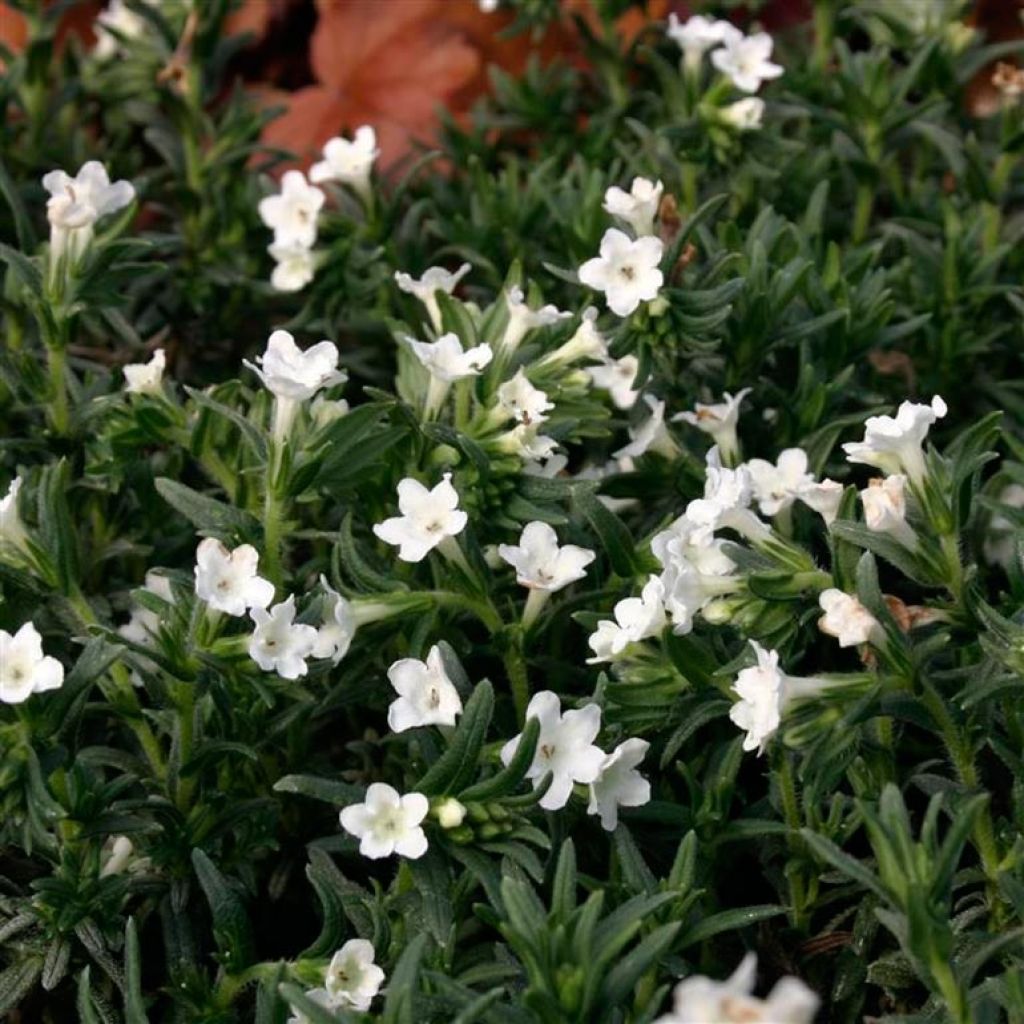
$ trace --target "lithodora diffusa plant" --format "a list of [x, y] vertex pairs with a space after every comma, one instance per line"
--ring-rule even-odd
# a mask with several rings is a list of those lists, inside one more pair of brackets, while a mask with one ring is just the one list
[[[0, 1014], [44, 1024], [349, 1024], [360, 1021], [508, 1024], [681, 1024], [685, 1022], [1024, 1021], [1024, 438], [1022, 426], [1021, 86], [1016, 42], [989, 44], [964, 20], [964, 4], [814, 3], [815, 20], [774, 39], [726, 3], [684, 20], [655, 3], [570, 5], [505, 0], [491, 16], [544, 53], [571, 32], [573, 53], [493, 77], [493, 93], [404, 174], [384, 165], [385, 125], [347, 125], [304, 170], [259, 144], [270, 112], [233, 85], [229, 3], [124, 2], [105, 9], [94, 49], [56, 32], [64, 5], [27, 6], [28, 47], [4, 54], [0, 316]], [[964, 113], [965, 84], [987, 67], [1001, 103], [988, 122]]]

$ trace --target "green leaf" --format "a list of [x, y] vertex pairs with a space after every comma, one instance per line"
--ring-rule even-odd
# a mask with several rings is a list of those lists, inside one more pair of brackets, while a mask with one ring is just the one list
[[224, 542], [233, 542], [239, 539], [254, 538], [260, 534], [259, 522], [251, 514], [196, 491], [178, 482], [161, 476], [155, 482], [156, 491], [173, 507], [192, 523], [200, 532], [217, 537]]
[[43, 295], [43, 281], [41, 272], [34, 262], [17, 250], [0, 242], [0, 260], [6, 263], [13, 277], [25, 287], [26, 287], [35, 299], [41, 299]]
[[679, 948], [685, 948], [724, 932], [734, 931], [766, 919], [786, 913], [786, 907], [774, 905], [760, 905], [727, 910], [704, 918], [683, 933], [679, 941]]
[[610, 1007], [619, 1005], [628, 998], [630, 993], [645, 971], [653, 967], [672, 945], [681, 926], [681, 922], [674, 922], [657, 928], [643, 939], [638, 945], [618, 961], [608, 974], [602, 987], [600, 1005]]
[[888, 894], [877, 877], [859, 861], [844, 852], [831, 841], [808, 828], [801, 828], [801, 835], [816, 855], [882, 899], [888, 902]]
[[478, 684], [466, 705], [449, 747], [420, 780], [415, 790], [430, 796], [458, 792], [466, 786], [475, 773], [493, 711], [494, 703], [493, 688], [489, 681], [484, 680]]
[[616, 574], [625, 579], [630, 579], [642, 573], [642, 566], [637, 556], [632, 536], [620, 518], [600, 501], [592, 487], [574, 489], [573, 495], [573, 508], [585, 518], [599, 539]]
[[345, 876], [338, 868], [328, 853], [312, 845], [309, 849], [310, 862], [306, 870], [307, 877], [319, 897], [323, 918], [320, 935], [303, 954], [303, 958], [313, 958], [330, 955], [339, 947], [344, 936], [345, 926], [341, 916], [347, 917], [353, 928], [361, 935], [372, 934], [374, 929], [374, 919], [367, 905], [373, 900], [371, 893]]
[[273, 786], [274, 792], [299, 794], [340, 807], [360, 802], [365, 798], [365, 788], [338, 780], [306, 775], [295, 774], [282, 777]]
[[577, 874], [575, 848], [572, 840], [567, 838], [562, 844], [552, 885], [551, 911], [557, 921], [565, 922], [576, 907]]
[[268, 456], [268, 444], [264, 433], [246, 417], [244, 413], [216, 400], [202, 391], [187, 387], [184, 389], [195, 403], [235, 425], [247, 443], [261, 462], [266, 463]]
[[529, 718], [525, 724], [514, 754], [506, 767], [489, 778], [477, 783], [462, 791], [459, 795], [461, 800], [484, 801], [503, 797], [513, 792], [522, 782], [533, 761], [540, 732], [540, 721], [536, 718]]
[[428, 940], [427, 934], [420, 933], [413, 937], [402, 953], [389, 980], [386, 999], [381, 1018], [381, 1024], [418, 1024], [415, 1012], [415, 1006], [421, 960]]
[[126, 1024], [149, 1024], [142, 989], [142, 963], [136, 926], [134, 918], [129, 917], [126, 928], [125, 945], [125, 987], [124, 1000]]
[[207, 900], [212, 915], [214, 938], [222, 960], [229, 971], [235, 972], [249, 965], [253, 960], [252, 941], [252, 929], [242, 899], [209, 858], [200, 848], [192, 850], [192, 863]]

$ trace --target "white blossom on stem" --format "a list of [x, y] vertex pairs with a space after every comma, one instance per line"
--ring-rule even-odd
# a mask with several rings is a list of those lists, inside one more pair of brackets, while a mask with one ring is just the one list
[[608, 391], [614, 405], [619, 409], [627, 410], [633, 407], [640, 393], [634, 386], [639, 368], [639, 362], [636, 356], [627, 355], [617, 359], [607, 359], [603, 364], [587, 367], [585, 371], [589, 376], [594, 386]]
[[733, 462], [738, 455], [737, 425], [742, 401], [753, 389], [745, 388], [733, 395], [728, 392], [724, 393], [722, 402], [710, 404], [696, 403], [693, 411], [685, 411], [675, 415], [672, 420], [685, 422], [710, 435], [727, 462]]
[[64, 680], [64, 667], [57, 659], [43, 653], [41, 636], [31, 622], [26, 622], [13, 635], [0, 628], [0, 702], [10, 704], [22, 703], [32, 694], [60, 688]]
[[426, 853], [429, 844], [421, 824], [428, 814], [429, 802], [426, 796], [416, 792], [400, 795], [392, 786], [382, 783], [373, 783], [368, 788], [364, 802], [344, 807], [340, 813], [340, 823], [346, 831], [360, 840], [359, 852], [368, 859], [380, 859], [394, 854], [411, 859], [418, 859]]
[[306, 659], [313, 656], [318, 640], [318, 631], [314, 626], [295, 623], [295, 597], [291, 594], [286, 601], [276, 604], [268, 611], [263, 608], [252, 608], [249, 613], [255, 627], [248, 644], [249, 655], [263, 671], [274, 672], [282, 678], [292, 680], [306, 675], [308, 671]]
[[411, 658], [399, 659], [388, 670], [388, 678], [398, 697], [388, 708], [388, 726], [395, 732], [431, 725], [453, 726], [463, 707], [459, 694], [447, 674], [439, 647], [435, 645], [429, 649], [426, 662]]
[[654, 223], [664, 189], [662, 181], [653, 182], [648, 179], [638, 176], [633, 179], [629, 193], [615, 185], [608, 188], [605, 194], [603, 206], [604, 210], [630, 227], [638, 237], [653, 235]]
[[377, 146], [376, 133], [372, 126], [364, 125], [357, 129], [352, 140], [334, 137], [325, 144], [323, 151], [323, 160], [313, 164], [310, 170], [310, 180], [315, 183], [334, 181], [350, 185], [360, 196], [367, 197], [370, 193], [370, 177], [373, 165], [380, 151]]
[[874, 466], [888, 474], [905, 473], [912, 483], [919, 484], [925, 476], [925, 464], [922, 446], [932, 424], [946, 415], [947, 405], [940, 396], [934, 396], [929, 405], [906, 402], [901, 403], [896, 416], [872, 416], [865, 421], [865, 435], [863, 441], [842, 444], [849, 462]]
[[571, 313], [558, 310], [554, 305], [547, 305], [535, 310], [530, 308], [521, 289], [515, 287], [506, 292], [505, 298], [508, 314], [508, 321], [499, 348], [506, 357], [515, 351], [528, 332], [537, 328], [555, 324], [564, 319], [571, 317]]
[[651, 791], [650, 783], [637, 769], [649, 750], [650, 745], [647, 741], [637, 738], [630, 738], [619, 744], [614, 751], [604, 757], [598, 777], [590, 784], [590, 800], [587, 813], [599, 815], [602, 827], [608, 831], [614, 831], [618, 823], [618, 807], [635, 807], [645, 805], [650, 801]]
[[906, 477], [900, 474], [894, 474], [883, 478], [874, 478], [869, 481], [869, 486], [860, 493], [867, 528], [875, 532], [888, 534], [908, 549], [913, 550], [917, 548], [918, 542], [916, 534], [906, 519]]
[[817, 482], [809, 483], [800, 488], [797, 497], [811, 509], [821, 515], [826, 525], [831, 525], [836, 519], [844, 491], [843, 485], [836, 481], [828, 479]]
[[599, 255], [581, 265], [578, 271], [579, 281], [586, 286], [604, 293], [609, 309], [620, 317], [630, 316], [644, 302], [657, 298], [664, 281], [663, 274], [659, 266], [663, 255], [663, 243], [656, 236], [645, 236], [634, 240], [618, 229], [608, 228], [600, 242]]
[[313, 280], [318, 258], [311, 248], [298, 240], [285, 243], [275, 242], [268, 246], [268, 252], [276, 263], [270, 279], [271, 286], [276, 290], [282, 292], [293, 292], [300, 291]]
[[198, 597], [215, 610], [234, 616], [243, 616], [250, 609], [267, 607], [274, 598], [273, 583], [257, 575], [259, 555], [255, 548], [248, 544], [242, 545], [230, 551], [216, 538], [206, 538], [198, 546], [196, 555], [195, 578], [195, 591]]
[[548, 398], [547, 394], [530, 383], [521, 366], [512, 378], [500, 385], [497, 391], [497, 399], [500, 409], [509, 417], [520, 423], [527, 425], [542, 423], [548, 419], [546, 413], [555, 407]]
[[419, 562], [446, 538], [458, 535], [465, 527], [468, 520], [467, 514], [458, 508], [459, 496], [451, 482], [451, 473], [445, 473], [441, 481], [430, 490], [413, 478], [405, 478], [398, 485], [398, 504], [401, 515], [389, 518], [372, 527], [376, 536], [387, 543], [399, 548], [398, 557], [406, 562]]
[[630, 597], [617, 602], [613, 610], [614, 620], [600, 620], [597, 629], [588, 639], [588, 644], [595, 655], [587, 660], [588, 665], [611, 661], [623, 653], [629, 644], [660, 635], [666, 623], [665, 590], [662, 580], [655, 576], [650, 576], [639, 597]]
[[750, 96], [720, 108], [718, 115], [725, 124], [741, 132], [759, 130], [762, 126], [765, 109], [765, 102], [758, 97]]
[[277, 246], [298, 245], [310, 248], [316, 240], [318, 216], [326, 198], [322, 190], [308, 183], [304, 174], [296, 169], [283, 174], [280, 193], [262, 198], [258, 205], [259, 214], [264, 224], [274, 231], [274, 241]]
[[330, 659], [336, 666], [347, 653], [357, 628], [356, 620], [350, 602], [330, 586], [325, 576], [321, 575], [320, 584], [324, 591], [323, 606], [323, 622], [317, 631], [317, 638], [311, 656], [318, 659]]
[[6, 549], [9, 554], [20, 554], [27, 551], [28, 535], [18, 509], [18, 498], [24, 480], [19, 476], [12, 480], [5, 495], [0, 501], [0, 554]]
[[727, 21], [696, 15], [689, 18], [684, 22], [680, 22], [677, 15], [673, 11], [669, 16], [667, 34], [682, 50], [684, 68], [693, 71], [699, 69], [704, 55], [708, 50], [724, 42], [727, 36], [742, 36], [741, 31]]
[[746, 36], [739, 33], [723, 38], [723, 47], [711, 52], [711, 61], [715, 68], [728, 77], [736, 88], [746, 93], [755, 93], [764, 81], [779, 77], [784, 73], [784, 69], [770, 60], [773, 48], [773, 39], [769, 34], [762, 32]]
[[665, 425], [665, 402], [647, 393], [643, 399], [652, 413], [639, 427], [629, 427], [631, 442], [612, 454], [618, 459], [637, 458], [649, 451], [654, 451], [672, 459], [677, 453], [677, 448]]
[[856, 646], [878, 640], [882, 635], [882, 630], [877, 620], [857, 598], [835, 588], [828, 588], [819, 595], [819, 605], [824, 614], [818, 621], [818, 626], [821, 631], [836, 638], [839, 642], [840, 647]]
[[329, 997], [332, 1008], [348, 1008], [363, 1013], [367, 1012], [385, 980], [385, 971], [375, 963], [375, 950], [372, 942], [357, 938], [348, 941], [333, 954], [326, 971], [324, 987]]
[[814, 475], [808, 471], [808, 456], [800, 447], [782, 450], [775, 464], [762, 459], [751, 459], [746, 464], [752, 483], [754, 499], [758, 502], [762, 515], [773, 516], [790, 507], [806, 486], [814, 482]]
[[550, 592], [555, 592], [586, 576], [586, 568], [596, 557], [594, 551], [570, 544], [559, 546], [556, 532], [549, 524], [535, 520], [524, 527], [518, 545], [501, 544], [498, 548], [499, 556], [516, 570], [517, 582], [524, 587]]
[[125, 393], [146, 394], [160, 394], [162, 390], [163, 375], [166, 367], [166, 356], [164, 348], [159, 348], [154, 351], [150, 360], [145, 363], [124, 365]]
[[394, 276], [400, 290], [413, 295], [422, 302], [427, 310], [432, 325], [435, 331], [440, 332], [442, 327], [442, 318], [436, 295], [440, 291], [450, 296], [459, 282], [470, 270], [470, 263], [463, 263], [456, 271], [451, 272], [442, 267], [434, 266], [427, 269], [418, 280], [406, 272], [397, 271]]

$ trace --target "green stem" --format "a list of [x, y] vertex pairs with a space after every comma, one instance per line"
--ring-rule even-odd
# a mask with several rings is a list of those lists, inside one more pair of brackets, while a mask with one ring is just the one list
[[67, 372], [67, 348], [55, 339], [47, 339], [47, 357], [50, 392], [49, 410], [52, 427], [57, 435], [64, 436], [68, 433], [70, 418], [66, 376]]
[[505, 652], [503, 660], [510, 683], [517, 720], [520, 725], [525, 724], [526, 711], [530, 698], [530, 690], [525, 659], [523, 655], [520, 636]]
[[[776, 759], [777, 767], [776, 776], [778, 783], [784, 818], [789, 832], [788, 843], [791, 853], [796, 854], [800, 852], [799, 841], [799, 831], [803, 824], [795, 780], [790, 759], [784, 750]], [[786, 871], [790, 892], [790, 900], [792, 904], [792, 923], [795, 928], [802, 930], [805, 926], [805, 894], [804, 879], [799, 871]]]
[[873, 213], [874, 197], [874, 188], [868, 184], [862, 183], [857, 187], [856, 200], [852, 231], [852, 242], [861, 243], [866, 237]]

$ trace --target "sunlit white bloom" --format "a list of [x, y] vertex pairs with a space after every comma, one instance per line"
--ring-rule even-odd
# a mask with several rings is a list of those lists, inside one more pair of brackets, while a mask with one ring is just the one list
[[579, 325], [571, 338], [556, 349], [537, 360], [533, 365], [539, 370], [547, 370], [554, 367], [567, 366], [574, 362], [585, 359], [605, 362], [608, 358], [607, 343], [596, 324], [598, 310], [593, 306], [589, 306], [583, 312]]
[[737, 427], [742, 400], [751, 392], [752, 388], [745, 388], [733, 395], [725, 391], [722, 402], [713, 404], [695, 403], [694, 411], [685, 411], [675, 415], [672, 421], [680, 421], [688, 423], [710, 435], [726, 461], [733, 462], [738, 453]]
[[318, 214], [324, 203], [325, 196], [322, 190], [308, 183], [304, 174], [297, 170], [290, 170], [283, 175], [280, 194], [264, 197], [258, 204], [259, 214], [264, 224], [274, 231], [274, 243], [279, 246], [298, 245], [309, 247], [316, 241]]
[[422, 794], [414, 792], [401, 796], [392, 786], [382, 783], [373, 783], [368, 788], [364, 803], [347, 806], [340, 813], [340, 823], [345, 830], [360, 840], [359, 852], [369, 859], [380, 859], [394, 854], [411, 859], [417, 859], [427, 852], [428, 843], [421, 824], [429, 810], [429, 800]]
[[934, 396], [929, 405], [906, 402], [901, 403], [896, 416], [873, 416], [866, 419], [864, 441], [842, 444], [848, 461], [877, 467], [887, 474], [905, 473], [913, 483], [920, 483], [926, 473], [922, 446], [932, 424], [946, 415], [947, 407], [941, 396]]
[[300, 241], [293, 241], [285, 243], [274, 242], [268, 248], [268, 252], [274, 260], [276, 264], [271, 274], [270, 283], [275, 290], [283, 292], [294, 292], [302, 289], [313, 280], [318, 258], [311, 248]]
[[459, 281], [471, 270], [470, 263], [463, 263], [454, 273], [436, 265], [427, 269], [418, 280], [406, 272], [397, 271], [394, 276], [400, 290], [413, 295], [423, 303], [426, 308], [435, 331], [440, 331], [442, 326], [442, 318], [436, 295], [438, 291], [451, 296]]
[[713, 601], [733, 593], [742, 587], [742, 581], [734, 576], [724, 574], [704, 573], [688, 562], [680, 560], [671, 564], [661, 577], [665, 590], [664, 603], [673, 623], [673, 632], [680, 636], [692, 630], [694, 617]]
[[244, 365], [255, 371], [268, 389], [279, 399], [293, 402], [309, 400], [321, 389], [345, 382], [347, 378], [345, 372], [337, 370], [338, 348], [330, 341], [321, 341], [304, 351], [299, 348], [291, 334], [284, 330], [275, 330], [269, 337], [266, 351], [256, 359], [258, 366], [244, 360]]
[[[140, 38], [145, 32], [149, 23], [145, 17], [128, 6], [124, 0], [110, 0], [107, 6], [96, 18], [93, 24], [96, 42], [92, 52], [98, 60], [107, 60], [122, 51], [124, 42]], [[156, 6], [159, 0], [141, 0], [149, 6]]]
[[780, 724], [786, 698], [783, 673], [778, 668], [778, 652], [765, 650], [755, 641], [750, 641], [757, 658], [757, 664], [740, 671], [732, 689], [741, 699], [730, 708], [729, 717], [738, 727], [747, 733], [742, 746], [745, 751], [757, 749], [759, 753], [763, 753], [768, 741], [776, 732]]
[[[987, 561], [1009, 568], [1015, 556], [1016, 540], [1021, 531], [1005, 514], [997, 513], [992, 516], [983, 544], [983, 551]], [[1024, 509], [1024, 486], [1012, 482], [1001, 489], [996, 499], [999, 503], [1012, 509]], [[2, 536], [2, 527], [0, 527], [0, 536]]]
[[252, 545], [244, 544], [230, 551], [216, 538], [205, 538], [197, 548], [195, 572], [195, 589], [197, 596], [212, 608], [233, 616], [242, 616], [251, 608], [264, 609], [273, 600], [274, 592], [273, 584], [257, 575], [259, 554]]
[[650, 783], [637, 769], [649, 750], [650, 745], [647, 741], [637, 738], [630, 738], [619, 744], [613, 752], [607, 755], [602, 763], [599, 776], [591, 783], [588, 814], [598, 814], [603, 828], [608, 831], [614, 831], [618, 823], [618, 808], [643, 806], [650, 801], [651, 791]]
[[510, 454], [515, 454], [527, 461], [536, 462], [549, 460], [557, 450], [557, 442], [549, 436], [540, 434], [537, 424], [520, 424], [498, 438], [496, 443], [498, 450]]
[[571, 312], [560, 311], [553, 305], [547, 305], [535, 310], [530, 308], [521, 289], [512, 287], [505, 296], [508, 313], [508, 320], [499, 348], [507, 355], [515, 351], [528, 332], [539, 327], [550, 326], [572, 316]]
[[157, 348], [147, 363], [125, 365], [123, 369], [125, 381], [125, 389], [126, 393], [147, 394], [161, 394], [163, 376], [166, 366], [166, 356], [163, 348]]
[[103, 878], [123, 874], [136, 875], [147, 871], [153, 866], [150, 858], [137, 855], [134, 844], [126, 835], [119, 835], [106, 838], [100, 853], [100, 877]]
[[740, 131], [748, 131], [757, 130], [762, 127], [765, 105], [764, 101], [758, 97], [750, 96], [721, 108], [718, 112], [721, 119], [728, 125]]
[[869, 482], [869, 486], [860, 493], [867, 528], [875, 532], [888, 534], [911, 550], [917, 548], [917, 538], [915, 532], [906, 520], [906, 476], [894, 474], [883, 479], [875, 477]]
[[318, 631], [314, 626], [295, 623], [295, 598], [292, 594], [286, 601], [276, 604], [269, 611], [258, 607], [250, 610], [250, 616], [255, 626], [248, 645], [248, 654], [264, 672], [274, 672], [284, 679], [295, 679], [306, 675], [308, 671], [306, 659], [313, 656], [318, 640]]
[[365, 939], [353, 939], [346, 942], [332, 957], [325, 974], [325, 989], [329, 997], [332, 1008], [340, 1007], [349, 1008], [359, 1012], [368, 1012], [372, 1001], [379, 992], [385, 978], [385, 971], [374, 962], [375, 952], [373, 944]]
[[452, 726], [463, 709], [462, 701], [457, 690], [447, 674], [439, 646], [435, 645], [430, 648], [425, 662], [410, 658], [401, 659], [393, 663], [387, 672], [389, 681], [399, 697], [388, 708], [388, 726], [396, 733], [410, 729], [430, 725]]
[[630, 597], [617, 602], [613, 610], [614, 620], [601, 620], [595, 632], [588, 639], [588, 644], [594, 652], [594, 657], [587, 659], [588, 665], [611, 661], [624, 651], [629, 644], [658, 636], [664, 628], [666, 621], [664, 584], [657, 576], [650, 576], [639, 597]]
[[422, 342], [406, 336], [405, 340], [412, 352], [432, 377], [447, 384], [468, 377], [477, 375], [491, 362], [493, 352], [488, 344], [483, 344], [464, 350], [458, 336], [453, 333], [446, 333], [433, 342]]
[[[143, 646], [151, 646], [161, 624], [161, 616], [135, 599], [132, 605], [129, 622], [119, 627], [118, 633], [126, 639]], [[149, 570], [145, 576], [144, 585], [142, 589], [158, 597], [168, 604], [174, 604], [174, 596], [169, 578]]]
[[826, 479], [819, 482], [808, 483], [801, 487], [797, 495], [800, 501], [821, 515], [826, 525], [831, 525], [836, 519], [844, 491], [843, 485], [836, 481], [830, 479]]
[[699, 68], [703, 56], [706, 51], [722, 43], [729, 36], [739, 36], [743, 34], [729, 22], [698, 15], [693, 16], [681, 23], [674, 12], [669, 15], [667, 34], [682, 50], [684, 67], [693, 70]]
[[380, 151], [377, 145], [375, 130], [371, 126], [365, 125], [357, 129], [351, 141], [337, 136], [326, 143], [323, 150], [323, 160], [313, 164], [310, 170], [310, 180], [314, 182], [336, 181], [349, 185], [364, 197], [369, 194], [372, 167]]
[[618, 459], [637, 458], [649, 451], [654, 451], [671, 458], [675, 456], [677, 449], [675, 444], [668, 432], [664, 422], [665, 402], [647, 393], [643, 398], [652, 414], [638, 427], [629, 427], [631, 442], [612, 454]]
[[753, 93], [759, 89], [763, 81], [776, 78], [784, 74], [784, 68], [770, 61], [773, 48], [772, 36], [762, 32], [746, 36], [739, 33], [723, 38], [723, 47], [711, 52], [711, 61], [715, 68], [728, 77], [736, 88], [744, 92]]
[[717, 444], [709, 450], [706, 459], [706, 476], [704, 497], [688, 503], [685, 513], [699, 544], [720, 528], [732, 528], [752, 542], [763, 541], [771, 537], [770, 528], [748, 507], [752, 499], [752, 484], [749, 471], [742, 465], [733, 470], [723, 466]]
[[[727, 576], [735, 570], [735, 564], [723, 551], [724, 541], [713, 539], [700, 525], [695, 523], [684, 514], [678, 518], [664, 530], [655, 535], [651, 541], [651, 550], [667, 572], [684, 565], [708, 575]], [[668, 580], [667, 576], [663, 573], [663, 580]]]
[[28, 535], [20, 516], [18, 505], [18, 498], [23, 482], [20, 476], [14, 478], [10, 484], [6, 494], [0, 501], [0, 550], [8, 548], [13, 552], [20, 552], [26, 549]]
[[458, 508], [459, 496], [451, 482], [451, 473], [445, 473], [441, 481], [429, 490], [421, 483], [411, 478], [405, 478], [397, 485], [400, 516], [389, 518], [373, 527], [374, 534], [386, 543], [399, 547], [398, 558], [408, 562], [419, 562], [432, 550], [447, 538], [456, 536], [464, 529], [468, 519], [466, 513]]
[[655, 221], [664, 188], [662, 181], [653, 182], [643, 177], [634, 177], [629, 193], [617, 186], [609, 187], [605, 194], [603, 206], [604, 210], [633, 229], [637, 236], [653, 235]]
[[578, 270], [579, 281], [586, 286], [604, 293], [609, 309], [620, 317], [630, 316], [641, 303], [656, 298], [665, 280], [659, 266], [663, 253], [663, 244], [658, 237], [646, 236], [634, 240], [618, 229], [608, 228], [602, 239], [598, 256], [586, 261]]
[[874, 617], [857, 598], [835, 588], [828, 588], [819, 595], [819, 606], [825, 614], [818, 621], [819, 630], [838, 639], [840, 647], [855, 646], [871, 642], [881, 636], [881, 627]]
[[794, 977], [787, 976], [778, 981], [766, 999], [760, 999], [752, 995], [756, 980], [756, 954], [748, 953], [734, 973], [722, 983], [701, 975], [689, 977], [675, 987], [673, 1012], [658, 1019], [654, 1024], [728, 1024], [732, 1022], [748, 1024], [812, 1024], [821, 1000], [806, 984]]
[[501, 385], [497, 391], [498, 406], [511, 418], [525, 425], [541, 423], [549, 418], [544, 414], [554, 408], [546, 393], [532, 385], [521, 366], [512, 378]]
[[572, 545], [559, 546], [555, 530], [547, 523], [536, 521], [528, 524], [523, 529], [518, 545], [499, 545], [498, 550], [501, 558], [516, 570], [517, 583], [527, 588], [555, 592], [586, 576], [586, 568], [596, 557], [592, 550]]
[[13, 636], [0, 628], [0, 703], [15, 704], [23, 702], [32, 694], [60, 688], [64, 680], [64, 667], [56, 658], [43, 654], [42, 637], [31, 622], [25, 622]]
[[639, 395], [639, 390], [633, 389], [640, 363], [635, 355], [626, 355], [619, 359], [609, 359], [601, 365], [590, 366], [585, 369], [594, 386], [608, 391], [614, 405], [619, 409], [628, 410], [634, 405]]
[[323, 601], [323, 622], [317, 631], [317, 637], [311, 656], [318, 659], [330, 659], [336, 666], [347, 653], [356, 631], [357, 625], [350, 602], [331, 587], [325, 576], [321, 575], [320, 582], [325, 594]]
[[782, 450], [775, 464], [762, 459], [751, 459], [746, 464], [751, 479], [754, 499], [758, 502], [762, 515], [773, 516], [791, 506], [806, 486], [814, 482], [813, 474], [808, 471], [807, 453], [798, 447]]
[[[558, 696], [550, 691], [541, 691], [533, 696], [526, 710], [526, 717], [539, 719], [540, 731], [533, 761], [526, 774], [536, 788], [547, 775], [551, 774], [551, 784], [538, 803], [544, 810], [557, 810], [567, 805], [574, 783], [593, 783], [600, 773], [606, 754], [593, 743], [601, 729], [601, 710], [596, 703], [562, 713]], [[521, 738], [521, 733], [505, 744], [501, 751], [501, 761], [507, 765], [515, 753]]]

